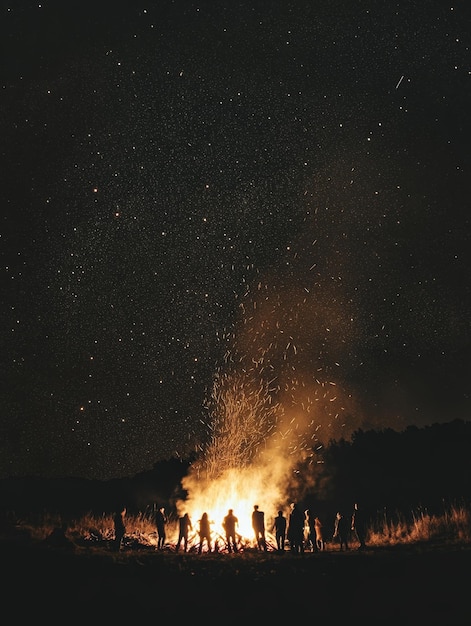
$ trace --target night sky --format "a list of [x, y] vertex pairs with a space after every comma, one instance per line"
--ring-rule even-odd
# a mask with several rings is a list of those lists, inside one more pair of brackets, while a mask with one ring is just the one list
[[237, 381], [261, 381], [286, 412], [315, 430], [320, 441], [361, 428], [397, 428], [471, 418], [470, 233], [471, 211], [471, 7], [468, 0], [395, 1], [391, 0], [141, 1], [4, 0], [1, 5], [0, 131], [1, 135], [0, 248], [2, 301], [0, 431], [0, 476], [70, 476], [103, 479], [134, 475], [175, 454], [185, 456], [202, 442], [210, 431], [213, 382], [228, 375]]

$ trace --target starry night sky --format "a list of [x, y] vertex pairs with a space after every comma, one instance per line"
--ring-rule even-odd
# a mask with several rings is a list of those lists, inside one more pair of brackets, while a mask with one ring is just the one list
[[[248, 378], [268, 380], [274, 396], [290, 410], [311, 411], [313, 398], [326, 400], [313, 416], [324, 438], [360, 427], [393, 428], [470, 418], [470, 351], [471, 11], [468, 1], [318, 0], [232, 1], [3, 1], [1, 8], [0, 166], [2, 171], [0, 229], [2, 312], [0, 428], [0, 475], [76, 476], [103, 479], [134, 475], [162, 459], [191, 450], [208, 434], [208, 402], [215, 378], [228, 370]], [[332, 418], [343, 426], [329, 431]]]

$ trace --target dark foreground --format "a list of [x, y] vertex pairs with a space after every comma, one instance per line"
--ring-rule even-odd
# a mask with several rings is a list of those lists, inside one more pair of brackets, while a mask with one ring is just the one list
[[259, 620], [276, 624], [302, 621], [314, 625], [334, 625], [353, 620], [362, 620], [363, 624], [471, 625], [470, 587], [471, 547], [425, 545], [342, 552], [330, 550], [323, 553], [302, 555], [248, 552], [237, 554], [186, 554], [182, 553], [126, 550], [118, 554], [102, 549], [80, 547], [71, 551], [42, 545], [23, 545], [6, 541], [1, 543], [4, 586], [2, 590], [4, 612], [15, 622], [23, 623], [31, 617], [49, 623], [71, 624], [86, 619], [89, 624], [148, 619], [155, 625], [201, 620], [207, 624], [253, 624]]

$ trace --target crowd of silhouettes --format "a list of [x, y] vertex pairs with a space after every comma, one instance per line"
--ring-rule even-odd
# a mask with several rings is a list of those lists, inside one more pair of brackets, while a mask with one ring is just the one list
[[[289, 516], [285, 516], [283, 510], [278, 510], [269, 529], [275, 540], [274, 545], [266, 538], [265, 513], [259, 509], [259, 505], [254, 505], [251, 518], [256, 550], [267, 552], [270, 547], [270, 551], [285, 552], [288, 545], [290, 553], [302, 555], [305, 551], [320, 552], [326, 550], [326, 541], [324, 531], [325, 524], [317, 514], [311, 509], [302, 510], [298, 502], [293, 502], [290, 506]], [[178, 519], [178, 537], [175, 547], [175, 551], [194, 549], [200, 554], [219, 550], [218, 538], [213, 541], [212, 523], [207, 512], [203, 512], [194, 529], [189, 513], [185, 512]], [[334, 518], [332, 540], [341, 552], [350, 549], [352, 539], [356, 540], [359, 550], [366, 549], [367, 521], [359, 504], [355, 501], [351, 516], [347, 517], [342, 511], [337, 511]], [[224, 536], [220, 536], [228, 553], [236, 553], [246, 547], [239, 532], [239, 521], [233, 509], [229, 509], [222, 522]], [[126, 533], [126, 526], [125, 522], [126, 508], [121, 506], [113, 515], [114, 531], [114, 538], [112, 546], [115, 551], [121, 551]], [[157, 539], [156, 550], [162, 550], [166, 547], [167, 533], [166, 529], [169, 519], [163, 506], [155, 507], [155, 523]], [[190, 533], [196, 531], [190, 539]], [[198, 542], [192, 543], [195, 537]]]

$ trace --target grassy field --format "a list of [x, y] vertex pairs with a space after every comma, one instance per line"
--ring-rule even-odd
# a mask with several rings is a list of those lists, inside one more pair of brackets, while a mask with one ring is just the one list
[[153, 623], [202, 620], [208, 624], [253, 624], [259, 621], [277, 623], [287, 620], [339, 624], [346, 620], [361, 619], [364, 624], [433, 624], [460, 625], [471, 624], [471, 605], [469, 601], [469, 572], [471, 568], [471, 543], [457, 539], [451, 541], [437, 537], [421, 540], [376, 544], [361, 552], [353, 548], [347, 552], [340, 552], [335, 544], [329, 544], [324, 552], [299, 554], [270, 552], [264, 553], [248, 548], [238, 554], [216, 553], [176, 553], [170, 545], [164, 551], [156, 551], [153, 545], [130, 540], [119, 553], [111, 551], [111, 541], [71, 541], [63, 547], [55, 545], [26, 529], [18, 526], [1, 536], [2, 565], [6, 582], [2, 588], [5, 613], [12, 611], [21, 623], [32, 618], [64, 623], [86, 620], [91, 623], [115, 621], [120, 624], [132, 620], [149, 620]]

